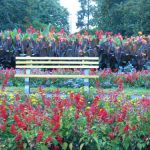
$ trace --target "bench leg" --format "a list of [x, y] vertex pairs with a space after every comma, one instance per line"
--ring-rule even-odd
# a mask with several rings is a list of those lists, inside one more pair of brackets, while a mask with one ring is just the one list
[[[87, 94], [88, 93], [90, 92], [89, 87], [90, 86], [89, 79], [84, 79], [84, 90]], [[84, 69], [84, 75], [89, 75], [89, 69]]]
[[[30, 78], [25, 78], [25, 94], [28, 95], [30, 94]], [[29, 69], [27, 69], [26, 72], [26, 74], [30, 74], [31, 70]]]
[[25, 94], [28, 95], [30, 94], [30, 78], [25, 78]]

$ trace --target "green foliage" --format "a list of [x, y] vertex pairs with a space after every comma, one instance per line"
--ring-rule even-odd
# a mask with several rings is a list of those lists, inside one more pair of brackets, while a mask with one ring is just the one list
[[142, 31], [144, 34], [148, 34], [150, 31], [150, 25], [149, 27], [150, 21], [150, 1], [148, 0], [95, 0], [96, 4], [94, 8], [94, 14], [92, 20], [92, 22], [93, 26], [106, 31], [112, 31], [116, 33], [120, 32], [121, 33], [124, 35], [128, 35], [137, 34], [138, 31]]
[[35, 27], [40, 29], [44, 27], [48, 24], [53, 24], [54, 26], [61, 27], [68, 31], [68, 26], [69, 28], [68, 21], [68, 12], [65, 8], [61, 6], [58, 0], [52, 1], [54, 0], [23, 0], [25, 1], [19, 0], [1, 0], [0, 11], [0, 30], [11, 29], [15, 28], [20, 27], [25, 30], [28, 26], [32, 25]]
[[79, 1], [81, 5], [81, 10], [79, 10], [77, 15], [78, 19], [77, 23], [76, 24], [78, 28], [83, 29], [89, 29], [89, 27], [94, 25], [93, 22], [93, 18], [94, 6], [95, 8], [94, 4], [96, 3], [93, 3], [93, 0], [79, 0]]

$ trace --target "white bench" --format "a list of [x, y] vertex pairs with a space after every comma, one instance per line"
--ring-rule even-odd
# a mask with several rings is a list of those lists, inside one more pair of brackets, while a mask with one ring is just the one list
[[[29, 81], [30, 83], [30, 78], [69, 78], [83, 78], [84, 80], [84, 86], [87, 91], [89, 91], [89, 79], [99, 78], [99, 76], [97, 75], [91, 75], [89, 74], [89, 70], [92, 68], [98, 69], [99, 67], [99, 58], [97, 57], [16, 57], [16, 69], [26, 69], [26, 73], [19, 74], [15, 74], [15, 77], [18, 78], [25, 78], [25, 94], [29, 94], [30, 92], [30, 86]], [[84, 74], [78, 75], [59, 75], [49, 74], [51, 75], [43, 74], [31, 74], [31, 69], [66, 69], [64, 68], [74, 69], [78, 69], [76, 68], [83, 69]]]

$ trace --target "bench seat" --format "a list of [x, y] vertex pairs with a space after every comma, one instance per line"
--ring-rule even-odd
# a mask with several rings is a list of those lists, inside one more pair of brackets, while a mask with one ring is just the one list
[[[30, 78], [50, 78], [63, 79], [79, 78], [83, 78], [85, 82], [84, 81], [85, 85], [89, 85], [89, 83], [88, 79], [94, 79], [99, 78], [99, 76], [94, 74], [90, 75], [90, 69], [98, 69], [99, 67], [99, 58], [97, 57], [16, 57], [16, 69], [21, 69], [26, 70], [25, 73], [17, 74], [15, 74], [15, 77], [18, 78], [25, 78], [25, 93], [28, 94], [29, 94], [29, 88], [30, 88], [29, 84]], [[45, 69], [82, 69], [83, 71], [84, 72], [79, 75], [77, 74], [71, 74], [67, 75], [65, 74], [60, 75], [62, 74], [55, 75], [57, 74], [32, 74], [31, 71], [33, 69], [37, 69], [37, 68], [42, 70]]]

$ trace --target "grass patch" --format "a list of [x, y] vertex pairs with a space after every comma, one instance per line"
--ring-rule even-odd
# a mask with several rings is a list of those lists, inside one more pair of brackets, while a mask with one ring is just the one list
[[[150, 90], [145, 88], [132, 88], [126, 87], [128, 88], [124, 88], [124, 94], [127, 95], [150, 95]], [[82, 93], [84, 90], [84, 88], [59, 88], [61, 92], [63, 92], [67, 93], [72, 91], [76, 93], [78, 92]], [[20, 93], [24, 93], [24, 87], [7, 87], [6, 90], [6, 92], [11, 93], [11, 92]], [[50, 93], [56, 91], [57, 88], [55, 87], [46, 87], [44, 88], [47, 93]], [[106, 94], [110, 92], [110, 91], [114, 91], [116, 89], [114, 88], [110, 88], [106, 89], [102, 89]], [[31, 93], [35, 93], [38, 92], [38, 88], [31, 88]], [[96, 88], [92, 88], [91, 91], [94, 93], [96, 93]]]

